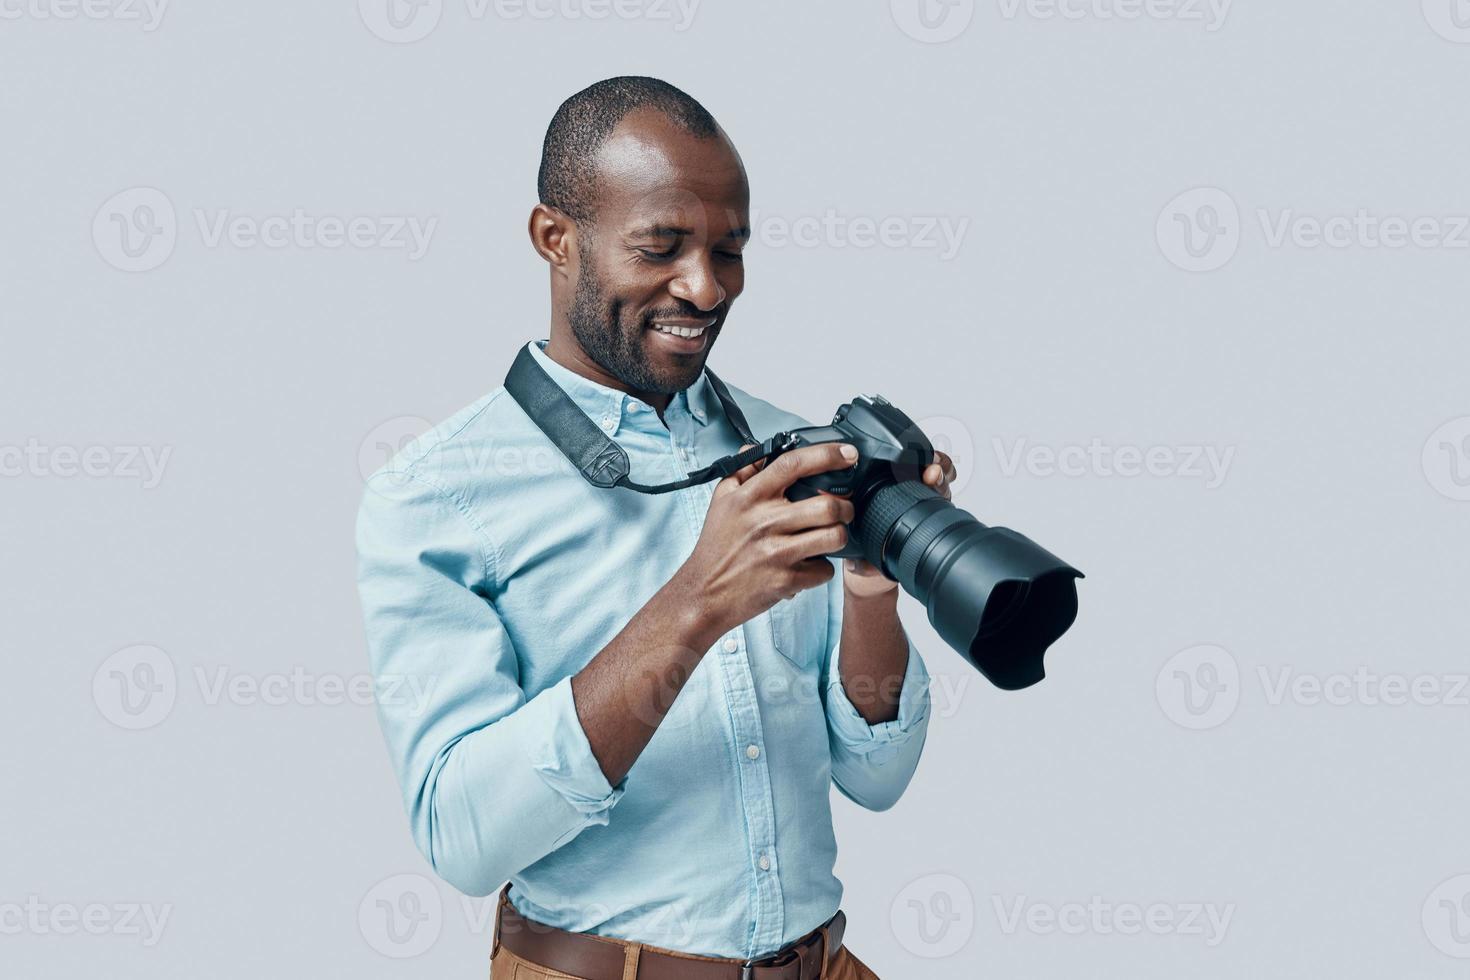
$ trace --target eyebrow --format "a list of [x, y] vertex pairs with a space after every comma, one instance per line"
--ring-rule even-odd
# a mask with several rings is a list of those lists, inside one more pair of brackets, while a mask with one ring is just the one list
[[[693, 229], [669, 225], [653, 225], [634, 229], [632, 233], [634, 237], [687, 237], [695, 234]], [[750, 236], [750, 230], [748, 226], [739, 226], [728, 231], [721, 239], [748, 240]]]

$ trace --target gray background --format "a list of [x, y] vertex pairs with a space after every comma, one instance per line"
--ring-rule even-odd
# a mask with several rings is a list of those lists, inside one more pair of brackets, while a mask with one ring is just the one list
[[[931, 6], [928, 31], [909, 2], [702, 2], [686, 25], [675, 7], [632, 0], [600, 20], [569, 0], [546, 17], [454, 0], [417, 11], [418, 41], [384, 27], [385, 0], [174, 2], [152, 28], [119, 0], [10, 0], [0, 21], [0, 337], [0, 516], [6, 681], [0, 688], [8, 790], [0, 799], [0, 973], [20, 977], [484, 976], [490, 907], [436, 883], [413, 847], [371, 706], [332, 702], [333, 684], [360, 684], [368, 667], [355, 590], [352, 523], [364, 476], [401, 440], [497, 385], [517, 344], [547, 331], [546, 276], [524, 233], [544, 125], [566, 95], [608, 74], [653, 73], [687, 89], [720, 119], [745, 157], [757, 215], [746, 289], [710, 362], [729, 380], [819, 422], [857, 391], [882, 391], [960, 461], [960, 505], [1026, 532], [1087, 571], [1080, 622], [1052, 652], [1048, 681], [1021, 694], [995, 691], [943, 646], [909, 597], [901, 609], [936, 678], [935, 718], [913, 787], [884, 815], [834, 799], [852, 947], [884, 977], [1462, 977], [1470, 967], [1465, 591], [1470, 536], [1470, 342], [1465, 335], [1467, 110], [1470, 4], [1238, 0], [1219, 22], [1205, 5], [1156, 3], [1127, 20], [1128, 0], [1012, 7], [1010, 0]], [[299, 210], [314, 219], [438, 222], [423, 256], [385, 245], [269, 247], [206, 234], [221, 215], [258, 222]], [[1339, 248], [1312, 244], [1309, 222], [1365, 214]], [[1418, 241], [1388, 248], [1370, 222], [1424, 219]], [[925, 218], [965, 230], [954, 255], [926, 243]], [[780, 224], [831, 214], [843, 221], [793, 243]], [[1231, 915], [1222, 937], [1188, 913], [1196, 903]], [[1230, 463], [1215, 480], [1189, 461], [1207, 446]], [[1153, 448], [1154, 471], [1123, 476], [1113, 464]], [[1057, 472], [1044, 453], [1089, 448], [1085, 464]], [[876, 245], [850, 231], [855, 219], [898, 229]], [[302, 679], [268, 704], [252, 686]], [[128, 905], [169, 916], [152, 936]], [[1157, 934], [1117, 909], [1157, 915]]]

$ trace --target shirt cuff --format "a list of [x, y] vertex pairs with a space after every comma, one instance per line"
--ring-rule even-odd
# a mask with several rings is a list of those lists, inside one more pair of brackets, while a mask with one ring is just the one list
[[897, 747], [924, 728], [930, 709], [929, 674], [913, 642], [908, 640], [908, 658], [900, 692], [898, 716], [892, 720], [870, 725], [861, 715], [846, 694], [841, 681], [839, 665], [840, 647], [833, 649], [827, 683], [827, 712], [830, 730], [846, 748], [860, 755], [869, 756], [872, 762], [880, 762], [896, 754]]
[[610, 810], [624, 793], [626, 778], [616, 787], [610, 785], [592, 751], [577, 713], [568, 676], [536, 696], [521, 709], [535, 715], [525, 730], [535, 733], [526, 744], [526, 752], [532, 766], [544, 781], [586, 819], [584, 826], [608, 824]]

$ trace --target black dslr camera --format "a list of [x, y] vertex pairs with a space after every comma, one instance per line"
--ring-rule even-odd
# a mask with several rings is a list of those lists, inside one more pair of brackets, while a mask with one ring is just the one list
[[1083, 574], [1013, 530], [984, 525], [921, 481], [923, 470], [935, 460], [930, 440], [909, 418], [882, 397], [862, 395], [839, 407], [831, 425], [790, 430], [773, 457], [802, 446], [833, 442], [851, 443], [859, 450], [859, 460], [850, 467], [800, 479], [787, 490], [789, 500], [805, 499], [823, 491], [849, 497], [856, 508], [847, 545], [828, 556], [862, 558], [875, 566], [924, 604], [935, 631], [997, 686], [1008, 691], [1029, 686], [1044, 678], [1043, 653], [1074, 623], [1078, 606], [1075, 581]]

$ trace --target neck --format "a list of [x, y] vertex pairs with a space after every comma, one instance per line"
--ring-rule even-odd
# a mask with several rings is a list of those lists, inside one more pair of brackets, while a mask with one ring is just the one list
[[672, 395], [640, 391], [631, 387], [619, 379], [610, 375], [588, 356], [574, 338], [568, 338], [561, 332], [554, 330], [543, 352], [553, 361], [583, 377], [602, 385], [633, 395], [656, 409], [661, 420]]

